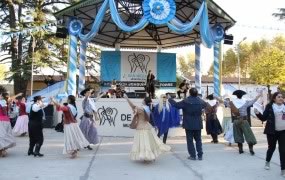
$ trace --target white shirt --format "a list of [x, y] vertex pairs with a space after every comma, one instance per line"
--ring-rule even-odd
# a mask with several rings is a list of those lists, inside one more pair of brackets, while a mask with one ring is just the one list
[[277, 131], [281, 131], [285, 130], [285, 107], [282, 103], [282, 105], [278, 105], [274, 103], [273, 106], [274, 113], [275, 117], [275, 130]]

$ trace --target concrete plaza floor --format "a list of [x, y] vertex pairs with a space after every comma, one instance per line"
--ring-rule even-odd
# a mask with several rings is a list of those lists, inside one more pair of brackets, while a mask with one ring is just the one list
[[93, 146], [93, 151], [85, 150], [80, 151], [79, 156], [75, 159], [71, 159], [67, 156], [62, 154], [63, 146], [63, 133], [58, 133], [51, 129], [44, 129], [45, 141], [41, 152], [44, 153], [44, 157], [38, 158], [27, 156], [28, 142], [28, 137], [17, 137], [17, 146], [8, 150], [8, 156], [4, 158], [0, 158], [0, 180], [241, 180], [280, 180], [285, 179], [280, 176], [280, 172], [279, 153], [277, 149], [273, 157], [271, 165], [271, 170], [264, 170], [265, 155], [267, 147], [265, 135], [262, 134], [263, 128], [254, 128], [258, 143], [255, 147], [256, 156], [251, 156], [248, 152], [247, 146], [245, 149], [245, 154], [239, 155], [236, 146], [228, 147], [220, 136], [221, 144], [211, 144], [209, 137], [203, 135], [203, 141], [204, 157], [203, 161], [192, 161], [187, 159], [188, 156], [185, 137], [169, 138], [168, 143], [172, 148], [171, 152], [163, 154], [153, 163], [136, 162], [130, 161], [129, 154], [132, 144], [132, 138], [114, 137], [100, 137], [100, 144]]

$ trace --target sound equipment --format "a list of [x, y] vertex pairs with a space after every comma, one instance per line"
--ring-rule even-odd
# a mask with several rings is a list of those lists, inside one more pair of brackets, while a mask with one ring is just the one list
[[44, 107], [45, 116], [46, 120], [44, 120], [43, 125], [44, 128], [52, 128], [54, 127], [53, 120], [54, 106], [52, 105], [48, 105], [45, 109]]
[[225, 33], [224, 38], [224, 44], [232, 45], [233, 43], [233, 39], [234, 39], [233, 35], [226, 35]]
[[68, 29], [64, 27], [57, 27], [56, 36], [56, 37], [61, 38], [67, 38], [67, 36], [69, 33], [68, 34]]

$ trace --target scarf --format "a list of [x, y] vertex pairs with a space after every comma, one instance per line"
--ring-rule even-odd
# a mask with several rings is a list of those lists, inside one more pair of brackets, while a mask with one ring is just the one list
[[279, 105], [275, 103], [274, 102], [272, 106], [274, 113], [285, 113], [285, 105], [284, 104], [280, 105]]
[[244, 99], [235, 99], [232, 101], [236, 108], [238, 109], [242, 107], [246, 102]]
[[214, 98], [214, 100], [210, 100], [206, 101], [211, 105], [209, 106], [214, 106], [218, 103], [217, 102]]
[[145, 112], [146, 112], [149, 117], [150, 117], [151, 112], [149, 106], [145, 105], [144, 104], [143, 108]]

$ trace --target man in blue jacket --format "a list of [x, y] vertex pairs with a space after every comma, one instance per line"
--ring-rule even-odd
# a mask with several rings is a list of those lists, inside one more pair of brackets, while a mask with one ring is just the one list
[[[183, 122], [182, 127], [185, 129], [187, 141], [187, 146], [190, 157], [187, 158], [191, 160], [196, 160], [196, 151], [197, 149], [198, 160], [202, 160], [203, 153], [202, 149], [201, 130], [202, 128], [203, 130], [202, 115], [202, 111], [206, 106], [206, 102], [204, 101], [199, 97], [198, 96], [198, 92], [196, 88], [192, 88], [189, 90], [190, 96], [183, 100], [179, 102], [174, 101], [173, 99], [169, 99], [169, 103], [175, 107], [183, 110]], [[196, 143], [196, 149], [195, 149], [193, 141], [193, 137]]]

